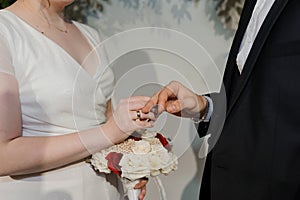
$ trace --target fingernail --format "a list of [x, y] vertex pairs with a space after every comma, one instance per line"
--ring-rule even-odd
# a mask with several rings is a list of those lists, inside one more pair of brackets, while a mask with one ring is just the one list
[[152, 126], [155, 124], [153, 123], [155, 122], [151, 121], [148, 123]]
[[176, 109], [177, 108], [173, 105], [170, 105], [168, 108], [169, 111], [175, 111]]

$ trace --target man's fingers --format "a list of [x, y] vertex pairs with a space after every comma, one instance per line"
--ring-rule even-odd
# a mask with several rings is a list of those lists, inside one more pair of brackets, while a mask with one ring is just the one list
[[157, 93], [153, 96], [151, 98], [142, 109], [143, 114], [144, 113], [146, 113], [150, 112], [150, 111], [157, 103], [158, 96], [159, 92]]
[[158, 114], [161, 114], [166, 108], [166, 102], [167, 102], [171, 99], [175, 99], [177, 98], [176, 94], [178, 89], [177, 90], [176, 82], [172, 82], [166, 86], [154, 95], [153, 95], [149, 101], [142, 110], [145, 113], [150, 112], [152, 108], [158, 104], [159, 105], [158, 110]]
[[158, 95], [157, 103], [159, 106], [159, 113], [164, 112], [162, 111], [166, 110], [166, 103], [170, 101], [178, 99], [177, 98], [177, 94], [176, 90], [175, 85], [172, 81], [170, 84], [163, 88], [161, 92]]
[[176, 100], [172, 101], [168, 101], [166, 104], [166, 111], [170, 113], [176, 113], [181, 112], [184, 108], [184, 102], [180, 100]]
[[166, 87], [164, 87], [164, 88], [152, 97], [151, 99], [142, 110], [145, 112], [151, 112], [152, 109], [155, 109], [155, 114], [158, 115], [165, 111], [165, 107], [166, 103], [170, 98], [174, 98], [174, 93]]

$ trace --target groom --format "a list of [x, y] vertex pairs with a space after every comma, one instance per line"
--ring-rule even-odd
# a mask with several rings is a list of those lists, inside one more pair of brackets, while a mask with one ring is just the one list
[[[212, 151], [207, 158], [200, 194], [200, 200], [293, 200], [300, 199], [300, 0], [246, 0], [239, 24], [230, 52], [223, 81], [227, 97], [227, 110], [225, 122], [220, 138]], [[178, 82], [172, 82], [157, 93], [142, 111], [147, 113], [154, 104], [161, 104], [167, 112], [178, 114], [179, 110], [186, 117], [201, 113], [200, 118], [207, 116], [208, 107], [218, 103], [209, 101], [202, 96], [193, 93]], [[207, 126], [206, 122], [200, 122], [199, 127], [199, 133], [205, 133]]]

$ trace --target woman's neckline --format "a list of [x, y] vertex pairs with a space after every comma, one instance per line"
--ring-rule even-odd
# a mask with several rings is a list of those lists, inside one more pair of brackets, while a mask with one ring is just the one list
[[[3, 11], [11, 15], [12, 16], [24, 25], [32, 30], [38, 35], [43, 38], [44, 38], [51, 43], [62, 52], [66, 55], [78, 66], [80, 70], [84, 71], [91, 79], [94, 79], [96, 77], [97, 73], [97, 69], [96, 68], [96, 72], [92, 75], [87, 72], [82, 66], [82, 64], [77, 61], [71, 54], [60, 45], [56, 42], [44, 34], [43, 34], [33, 26], [30, 24], [13, 12], [7, 9], [2, 9], [1, 11]], [[71, 20], [71, 22], [78, 30], [82, 36], [86, 41], [89, 45], [92, 50], [96, 48], [95, 47], [91, 40], [88, 37], [82, 30], [78, 23], [75, 21]], [[99, 56], [97, 53], [98, 61], [98, 65], [101, 65]]]

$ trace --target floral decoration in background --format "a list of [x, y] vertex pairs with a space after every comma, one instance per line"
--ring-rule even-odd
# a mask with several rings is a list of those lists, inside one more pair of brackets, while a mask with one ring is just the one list
[[10, 5], [16, 1], [17, 0], [0, 0], [0, 9], [4, 8]]
[[[72, 19], [83, 23], [87, 23], [87, 17], [92, 16], [98, 18], [100, 14], [105, 8], [105, 6], [109, 5], [112, 0], [75, 0], [71, 5], [66, 8], [65, 12], [66, 16]], [[207, 2], [214, 1], [216, 13], [218, 17], [224, 28], [230, 30], [235, 31], [238, 25], [239, 19], [243, 6], [245, 0], [207, 0]], [[159, 5], [161, 0], [114, 0], [122, 2], [125, 8], [138, 9], [144, 6], [148, 7], [154, 10], [156, 14], [161, 14], [162, 12]], [[188, 10], [188, 6], [186, 2], [192, 1], [196, 4], [201, 0], [182, 0], [182, 5], [174, 4], [171, 11], [175, 19], [180, 23], [181, 20], [185, 18], [192, 20], [192, 18]], [[0, 0], [0, 8], [4, 8], [10, 5], [16, 1], [14, 0]], [[173, 0], [165, 0], [169, 3], [173, 3]]]
[[97, 18], [99, 17], [99, 13], [103, 12], [104, 8], [105, 5], [110, 3], [111, 0], [75, 0], [74, 3], [73, 3], [65, 9], [65, 15], [69, 18], [83, 23], [87, 23], [87, 18], [88, 16], [92, 16]]
[[244, 3], [245, 0], [215, 0], [218, 1], [216, 8], [217, 15], [224, 27], [225, 28], [231, 30], [235, 30], [237, 29], [240, 16]]

